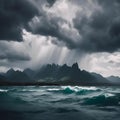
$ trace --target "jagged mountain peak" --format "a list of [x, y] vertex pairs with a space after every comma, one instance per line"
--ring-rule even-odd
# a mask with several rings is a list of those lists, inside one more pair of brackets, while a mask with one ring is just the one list
[[74, 69], [80, 69], [77, 62], [73, 64], [72, 67]]

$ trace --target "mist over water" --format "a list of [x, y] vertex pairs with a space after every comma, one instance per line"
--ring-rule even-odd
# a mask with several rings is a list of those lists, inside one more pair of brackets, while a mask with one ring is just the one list
[[37, 86], [33, 86], [25, 87], [27, 86], [23, 86], [21, 87], [0, 87], [0, 115], [2, 120], [54, 120], [119, 120], [120, 118], [119, 113], [120, 115], [120, 88], [114, 87], [82, 87], [74, 86], [76, 87], [66, 86], [43, 86], [45, 87]]

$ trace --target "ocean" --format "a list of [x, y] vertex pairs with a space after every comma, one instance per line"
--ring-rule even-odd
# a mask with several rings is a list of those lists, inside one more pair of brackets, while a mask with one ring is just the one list
[[7, 87], [0, 87], [0, 120], [120, 120], [120, 88], [118, 87], [94, 87], [64, 86], [15, 86], [11, 87], [5, 86]]

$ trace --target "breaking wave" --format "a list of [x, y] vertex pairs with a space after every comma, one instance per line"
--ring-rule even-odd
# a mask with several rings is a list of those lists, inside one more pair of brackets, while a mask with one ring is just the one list
[[68, 86], [63, 86], [58, 89], [59, 88], [53, 88], [47, 89], [47, 91], [52, 92], [56, 92], [66, 94], [70, 94], [74, 93], [78, 95], [82, 95], [87, 94], [94, 92], [98, 92], [102, 90], [101, 89], [94, 87], [82, 87], [74, 86], [76, 87]]
[[[110, 90], [109, 89], [94, 87], [82, 87], [74, 86], [76, 87], [67, 86], [63, 86], [59, 88], [51, 88], [47, 89], [48, 92], [52, 92], [56, 94], [60, 94], [71, 95], [76, 95], [71, 98], [72, 97], [67, 97], [67, 98], [65, 97], [59, 100], [54, 101], [52, 101], [56, 103], [58, 102], [67, 103], [65, 102], [71, 103], [76, 101], [79, 103], [77, 104], [85, 105], [89, 105], [104, 106], [120, 106], [120, 96], [119, 91], [114, 92], [116, 91], [110, 92]], [[79, 98], [74, 99], [75, 96]]]
[[105, 94], [101, 94], [101, 95], [96, 96], [84, 99], [83, 103], [81, 104], [86, 105], [91, 105], [104, 106], [119, 106], [120, 104], [120, 96], [110, 94], [110, 96], [108, 93], [107, 97]]

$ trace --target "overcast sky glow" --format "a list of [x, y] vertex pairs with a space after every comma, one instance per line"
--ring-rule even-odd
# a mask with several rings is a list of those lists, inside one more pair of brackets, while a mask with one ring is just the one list
[[0, 71], [2, 72], [7, 70], [11, 67], [15, 69], [21, 69], [27, 68], [38, 69], [41, 65], [49, 63], [64, 64], [72, 65], [74, 62], [78, 62], [81, 69], [87, 70], [91, 72], [96, 72], [101, 74], [105, 76], [114, 75], [120, 76], [120, 14], [120, 0], [0, 0]]

